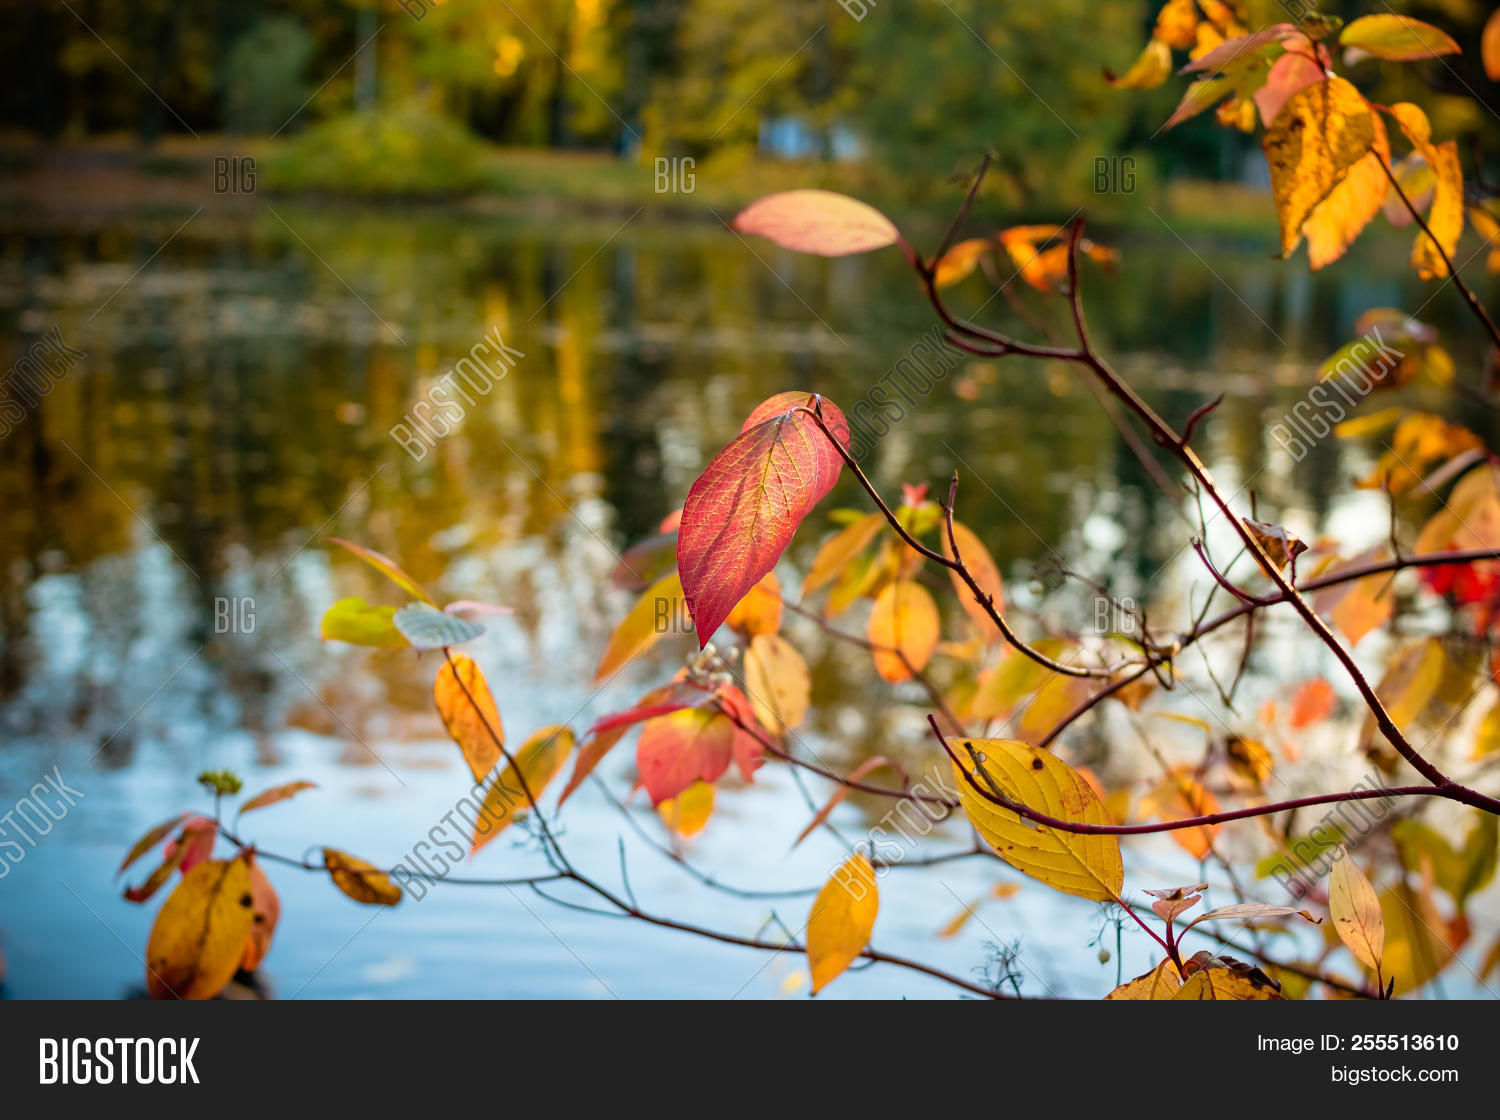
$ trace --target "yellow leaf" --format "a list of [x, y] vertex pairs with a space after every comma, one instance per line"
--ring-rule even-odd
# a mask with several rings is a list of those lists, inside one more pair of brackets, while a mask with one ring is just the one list
[[[990, 597], [996, 610], [1004, 611], [1003, 585], [999, 570], [992, 556], [977, 536], [963, 524], [955, 520], [953, 524], [953, 536], [957, 543], [959, 556], [981, 590]], [[976, 600], [972, 591], [958, 573], [950, 569], [948, 573], [958, 595], [960, 604], [979, 627], [981, 632], [993, 639], [1000, 637], [999, 631], [989, 614]], [[945, 526], [940, 531], [942, 554], [949, 560], [955, 559]]]
[[1269, 165], [1272, 188], [1280, 223], [1282, 253], [1287, 256], [1296, 247], [1309, 214], [1329, 195], [1357, 162], [1370, 151], [1375, 139], [1374, 118], [1366, 101], [1350, 83], [1337, 76], [1301, 89], [1286, 102], [1261, 140]]
[[1158, 14], [1153, 36], [1175, 49], [1185, 50], [1193, 47], [1198, 41], [1198, 17], [1194, 0], [1169, 0]]
[[1435, 26], [1406, 16], [1385, 13], [1363, 16], [1353, 20], [1342, 29], [1338, 41], [1341, 46], [1358, 49], [1380, 58], [1396, 61], [1416, 61], [1459, 52], [1459, 46], [1451, 37]]
[[461, 654], [452, 654], [439, 670], [434, 683], [434, 698], [437, 709], [451, 737], [455, 740], [471, 770], [476, 783], [483, 780], [502, 755], [498, 741], [503, 742], [503, 727], [497, 707], [482, 672], [470, 658]]
[[814, 995], [844, 971], [864, 950], [868, 944], [878, 912], [878, 894], [873, 866], [863, 853], [854, 853], [832, 876], [815, 898], [807, 925], [807, 951]]
[[342, 851], [324, 847], [323, 851], [324, 863], [335, 886], [353, 900], [364, 904], [393, 906], [400, 902], [401, 890], [389, 878], [372, 864]]
[[538, 798], [560, 770], [571, 753], [575, 739], [571, 729], [563, 725], [549, 725], [534, 732], [514, 755], [520, 776], [510, 764], [488, 788], [475, 828], [470, 854], [475, 853], [533, 806], [526, 796], [525, 789]]
[[676, 797], [665, 800], [656, 807], [666, 828], [684, 838], [692, 837], [702, 831], [711, 816], [715, 800], [715, 786], [711, 783], [699, 781], [690, 786]]
[[1086, 779], [1050, 752], [1017, 740], [955, 740], [957, 788], [963, 808], [982, 838], [1006, 861], [1017, 869], [1063, 892], [1101, 901], [1116, 900], [1124, 880], [1118, 839], [1113, 835], [1092, 835], [1069, 832], [1025, 819], [980, 794], [970, 780], [992, 793], [984, 776], [976, 772], [967, 750], [972, 746], [981, 756], [985, 770], [1004, 798], [1058, 820], [1091, 825], [1111, 824], [1106, 809]]
[[1274, 988], [1262, 983], [1258, 983], [1249, 976], [1227, 968], [1209, 968], [1194, 972], [1173, 998], [1180, 1000], [1227, 1000], [1240, 1001], [1263, 1000], [1281, 1000], [1285, 998]]
[[243, 855], [231, 860], [205, 860], [192, 867], [163, 905], [152, 927], [146, 951], [148, 993], [155, 999], [210, 999], [217, 995], [233, 976], [244, 955], [255, 917], [249, 857]]
[[1434, 175], [1433, 200], [1426, 220], [1433, 237], [1419, 231], [1414, 244], [1411, 262], [1423, 280], [1446, 276], [1448, 271], [1441, 254], [1452, 257], [1462, 232], [1464, 216], [1463, 180], [1456, 143], [1450, 141], [1435, 145], [1431, 140], [1431, 127], [1425, 113], [1413, 103], [1402, 102], [1391, 106], [1389, 111], [1413, 146], [1423, 158]]
[[1163, 959], [1154, 969], [1116, 988], [1103, 998], [1125, 1000], [1170, 1000], [1183, 985], [1177, 969], [1170, 959]]
[[594, 679], [596, 684], [606, 681], [628, 662], [650, 647], [664, 634], [670, 632], [690, 632], [689, 617], [678, 573], [674, 570], [647, 588], [613, 632], [596, 670]]
[[874, 666], [882, 678], [892, 683], [907, 680], [926, 666], [938, 642], [940, 622], [936, 604], [925, 588], [912, 580], [899, 579], [887, 586], [876, 600], [869, 619], [867, 632], [868, 640], [879, 648], [873, 651]]
[[1106, 69], [1104, 78], [1116, 89], [1152, 89], [1161, 85], [1170, 77], [1172, 70], [1171, 48], [1160, 39], [1152, 38], [1126, 73], [1118, 78]]
[[841, 530], [822, 544], [803, 583], [802, 594], [807, 596], [842, 574], [845, 569], [873, 540], [885, 522], [884, 515], [873, 512]]
[[1307, 239], [1310, 270], [1316, 271], [1338, 259], [1379, 211], [1390, 188], [1385, 168], [1390, 158], [1389, 143], [1384, 125], [1378, 116], [1372, 114], [1374, 137], [1372, 149], [1354, 164], [1346, 177], [1312, 210], [1301, 231]]
[[756, 634], [744, 654], [744, 685], [759, 722], [778, 736], [801, 723], [809, 705], [810, 685], [807, 667], [801, 655], [784, 638], [774, 634]]
[[1329, 911], [1337, 934], [1357, 960], [1372, 970], [1380, 971], [1385, 939], [1385, 929], [1380, 902], [1369, 880], [1347, 851], [1341, 848], [1335, 854], [1335, 861], [1328, 878]]
[[769, 572], [748, 591], [730, 611], [724, 622], [746, 638], [761, 634], [774, 634], [779, 630], [783, 608], [779, 581], [774, 572]]

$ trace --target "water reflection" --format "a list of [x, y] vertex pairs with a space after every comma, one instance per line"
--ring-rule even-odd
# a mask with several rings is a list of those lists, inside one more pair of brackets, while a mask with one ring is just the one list
[[[457, 782], [428, 696], [432, 669], [403, 656], [323, 646], [316, 637], [321, 610], [344, 594], [395, 602], [381, 578], [322, 543], [337, 534], [391, 553], [441, 597], [489, 598], [517, 609], [477, 646], [513, 728], [594, 716], [659, 676], [686, 645], [667, 643], [599, 695], [586, 688], [597, 652], [625, 604], [606, 584], [622, 544], [649, 533], [758, 400], [789, 386], [820, 391], [848, 405], [928, 331], [932, 322], [895, 255], [831, 261], [792, 257], [706, 227], [573, 221], [546, 228], [439, 214], [354, 213], [277, 204], [249, 217], [36, 229], [12, 214], [0, 263], [0, 351], [16, 356], [53, 325], [88, 355], [0, 445], [0, 720], [7, 791], [44, 761], [123, 777], [93, 787], [112, 810], [87, 836], [36, 856], [59, 867], [114, 859], [132, 829], [165, 815], [199, 767], [316, 767], [335, 791], [322, 802], [325, 821], [350, 821], [349, 801], [452, 796]], [[1001, 560], [1021, 606], [1059, 625], [1081, 625], [1082, 593], [1028, 594], [1057, 554], [1126, 594], [1146, 597], [1185, 539], [1187, 504], [1160, 491], [1081, 382], [1061, 368], [1022, 363], [966, 367], [880, 442], [870, 466], [882, 485], [965, 476], [961, 510]], [[1203, 247], [1198, 260], [1166, 237], [1126, 246], [1123, 276], [1087, 280], [1098, 342], [1170, 417], [1226, 393], [1205, 443], [1217, 470], [1317, 522], [1334, 509], [1356, 464], [1334, 440], [1252, 477], [1267, 453], [1263, 419], [1279, 398], [1288, 403], [1363, 307], [1425, 300], [1399, 270], [1341, 268], [1319, 277], [1266, 258], [1263, 245]], [[878, 719], [863, 662], [810, 634], [817, 713], [807, 734], [836, 765], [876, 751], [920, 760], [926, 751], [901, 710]], [[456, 361], [493, 330], [525, 356], [419, 460], [388, 434]], [[723, 832], [803, 812], [784, 778], [780, 798], [724, 812]], [[573, 826], [612, 847], [615, 824], [603, 810]], [[463, 990], [439, 960], [418, 972], [444, 995]], [[323, 838], [307, 819], [282, 831], [291, 851]], [[282, 933], [312, 965], [322, 946], [287, 922]], [[1493, 435], [1491, 414], [1459, 408], [1463, 422]], [[419, 836], [427, 804], [394, 810]], [[331, 905], [325, 894], [290, 886], [311, 910]], [[819, 533], [809, 532], [791, 554], [805, 566]], [[1422, 314], [1444, 326], [1453, 314], [1441, 300]], [[444, 909], [449, 936], [472, 920]], [[926, 952], [934, 920], [911, 931]], [[859, 502], [846, 479], [833, 501]], [[43, 974], [27, 990], [61, 990]], [[90, 922], [80, 910], [48, 923]], [[128, 957], [107, 975], [133, 974]]]

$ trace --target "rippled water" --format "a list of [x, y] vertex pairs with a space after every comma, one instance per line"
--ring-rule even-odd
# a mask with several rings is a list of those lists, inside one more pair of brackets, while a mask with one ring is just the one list
[[[324, 544], [336, 534], [391, 553], [437, 594], [513, 605], [470, 650], [487, 671], [512, 739], [548, 722], [584, 726], [665, 678], [690, 645], [674, 637], [597, 692], [589, 685], [599, 650], [630, 599], [607, 585], [621, 548], [651, 531], [758, 400], [788, 387], [821, 391], [847, 407], [931, 329], [931, 319], [895, 254], [834, 262], [797, 258], [705, 226], [575, 221], [524, 224], [470, 216], [308, 209], [280, 203], [231, 219], [35, 222], [11, 213], [0, 246], [0, 349], [13, 358], [51, 327], [88, 355], [0, 445], [0, 808], [54, 767], [85, 796], [0, 882], [0, 939], [10, 996], [122, 997], [141, 989], [141, 954], [154, 909], [123, 902], [113, 870], [133, 837], [181, 808], [207, 808], [193, 777], [206, 766], [236, 769], [252, 790], [297, 777], [321, 788], [249, 819], [243, 831], [264, 849], [296, 856], [325, 842], [384, 864], [402, 859], [469, 786], [430, 704], [434, 659], [320, 644], [317, 620], [337, 597], [400, 602], [377, 575]], [[1346, 487], [1364, 454], [1328, 440], [1299, 465], [1268, 457], [1263, 425], [1370, 305], [1418, 306], [1427, 295], [1379, 253], [1317, 278], [1270, 258], [1265, 239], [1184, 249], [1174, 236], [1126, 242], [1123, 274], [1087, 278], [1097, 341], [1170, 417], [1226, 393], [1203, 442], [1217, 472], [1293, 522], [1375, 542], [1385, 536], [1384, 508]], [[1160, 494], [1082, 383], [1062, 367], [973, 364], [937, 386], [868, 458], [881, 486], [963, 477], [959, 512], [998, 556], [1023, 616], [1058, 630], [1088, 626], [1092, 600], [1073, 585], [1054, 590], [1052, 550], [1127, 595], [1185, 603], [1187, 507]], [[566, 909], [528, 891], [444, 885], [391, 911], [359, 908], [315, 874], [272, 867], [284, 915], [262, 979], [275, 996], [783, 996], [805, 992], [802, 961]], [[1087, 943], [1102, 923], [1093, 907], [1028, 884], [1013, 900], [989, 903], [951, 940], [934, 933], [1009, 870], [975, 859], [885, 877], [877, 946], [969, 975], [996, 944], [1021, 939], [1023, 991], [1100, 995], [1116, 977]], [[596, 875], [617, 884], [622, 836], [632, 888], [650, 910], [743, 935], [803, 926], [808, 899], [736, 898], [706, 890], [636, 836], [598, 791], [585, 787], [559, 818], [568, 850]], [[823, 834], [788, 852], [811, 812], [787, 768], [767, 765], [751, 788], [723, 792], [708, 831], [684, 847], [691, 862], [745, 888], [816, 887], [843, 853]], [[815, 705], [802, 745], [840, 768], [876, 752], [931, 766], [918, 694], [875, 690], [862, 655], [793, 620], [787, 630], [809, 655]], [[388, 434], [441, 375], [494, 328], [524, 357], [420, 462]], [[947, 986], [884, 966], [842, 979], [828, 995], [948, 995]], [[1183, 882], [1194, 871], [1167, 841], [1131, 846], [1131, 886]], [[481, 852], [463, 874], [506, 877], [543, 866], [518, 829]], [[887, 806], [853, 799], [834, 817], [850, 837], [876, 822]], [[810, 523], [789, 552], [788, 587], [809, 559], [823, 528]], [[919, 858], [969, 843], [951, 822], [916, 847]], [[614, 791], [629, 789], [631, 752], [622, 748], [603, 768]], [[1127, 935], [1125, 976], [1146, 967], [1143, 937]], [[651, 836], [665, 835], [639, 796], [633, 810]], [[862, 502], [847, 478], [827, 507]], [[1439, 298], [1422, 316], [1449, 324], [1452, 305]]]

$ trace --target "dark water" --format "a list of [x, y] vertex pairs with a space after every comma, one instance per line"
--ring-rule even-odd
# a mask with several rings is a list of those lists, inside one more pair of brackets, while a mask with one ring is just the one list
[[[113, 869], [136, 834], [180, 809], [208, 807], [193, 777], [206, 766], [236, 769], [251, 790], [305, 776], [322, 788], [249, 819], [244, 832], [264, 849], [296, 856], [326, 842], [386, 865], [404, 857], [469, 786], [430, 705], [434, 660], [320, 643], [317, 621], [337, 597], [400, 603], [392, 586], [324, 542], [345, 536], [394, 555], [440, 598], [490, 599], [516, 608], [470, 650], [486, 670], [513, 739], [549, 722], [583, 727], [667, 677], [689, 644], [674, 637], [599, 692], [590, 687], [594, 661], [630, 598], [607, 588], [617, 553], [678, 505], [698, 470], [764, 396], [789, 388], [821, 391], [847, 408], [931, 329], [932, 319], [894, 253], [832, 262], [794, 257], [708, 227], [566, 220], [526, 225], [469, 216], [353, 212], [279, 204], [233, 220], [177, 215], [39, 227], [12, 213], [0, 246], [0, 351], [13, 361], [52, 327], [87, 356], [0, 443], [0, 807], [8, 808], [53, 767], [85, 796], [0, 881], [0, 941], [9, 995], [115, 997], [135, 991], [153, 910], [122, 901]], [[1328, 439], [1299, 464], [1269, 454], [1264, 429], [1368, 305], [1418, 307], [1429, 296], [1382, 252], [1320, 277], [1269, 258], [1266, 238], [1185, 250], [1174, 235], [1124, 240], [1124, 272], [1087, 278], [1099, 345], [1173, 418], [1226, 393], [1202, 443], [1232, 490], [1249, 481], [1262, 506], [1365, 543], [1384, 538], [1385, 509], [1346, 486], [1369, 456]], [[1160, 493], [1082, 382], [1064, 368], [972, 363], [941, 382], [870, 452], [868, 467], [884, 488], [963, 475], [959, 510], [999, 558], [1022, 616], [1059, 631], [1087, 625], [1088, 597], [1047, 577], [1055, 556], [1141, 600], [1184, 592], [1185, 505]], [[391, 911], [359, 908], [315, 874], [272, 868], [285, 910], [264, 978], [277, 996], [783, 996], [805, 992], [804, 962], [560, 908], [528, 891], [444, 885]], [[1088, 943], [1102, 923], [1094, 907], [1029, 884], [1013, 900], [988, 903], [955, 939], [934, 937], [948, 917], [1012, 872], [975, 860], [886, 876], [876, 944], [968, 975], [986, 962], [985, 943], [1021, 941], [1026, 992], [1101, 995], [1116, 977]], [[743, 888], [816, 887], [843, 853], [822, 834], [788, 853], [810, 812], [786, 767], [765, 767], [752, 789], [723, 791], [708, 830], [684, 848], [691, 860]], [[707, 891], [635, 836], [598, 792], [586, 787], [560, 817], [566, 845], [591, 872], [618, 883], [620, 836], [643, 906], [742, 935], [804, 924], [808, 899], [739, 899]], [[931, 766], [918, 694], [878, 701], [861, 655], [790, 624], [813, 669], [815, 710], [803, 732], [809, 749], [841, 768], [877, 751]], [[442, 375], [494, 329], [523, 357], [418, 461], [389, 433]], [[840, 980], [829, 995], [948, 995], [941, 983], [879, 967]], [[1168, 843], [1131, 847], [1130, 889], [1188, 881], [1195, 872]], [[542, 866], [519, 829], [483, 851], [462, 874], [516, 876]], [[811, 524], [790, 550], [787, 583], [804, 570], [824, 526]], [[836, 818], [855, 836], [886, 809], [851, 801]], [[952, 823], [919, 843], [918, 857], [968, 843]], [[603, 769], [615, 791], [629, 789], [630, 751], [623, 748]], [[1144, 938], [1126, 936], [1126, 977], [1146, 967]], [[1441, 295], [1420, 313], [1440, 325], [1461, 324]], [[863, 504], [847, 478], [827, 507]], [[647, 804], [635, 800], [641, 826], [664, 837]], [[1490, 417], [1446, 406], [1483, 431]], [[1476, 358], [1455, 343], [1462, 378]]]

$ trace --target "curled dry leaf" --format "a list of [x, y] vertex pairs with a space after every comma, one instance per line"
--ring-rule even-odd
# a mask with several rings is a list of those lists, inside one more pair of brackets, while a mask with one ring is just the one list
[[1180, 914], [1197, 904], [1201, 899], [1201, 892], [1207, 889], [1207, 883], [1167, 889], [1147, 890], [1143, 892], [1157, 899], [1152, 904], [1153, 911], [1165, 921], [1171, 922]]
[[325, 847], [322, 851], [325, 865], [335, 886], [351, 899], [364, 904], [394, 906], [401, 900], [401, 891], [386, 874], [370, 863], [339, 850]]
[[863, 853], [855, 853], [837, 869], [815, 898], [807, 924], [807, 952], [814, 996], [844, 971], [867, 947], [878, 912], [879, 900], [873, 866]]

